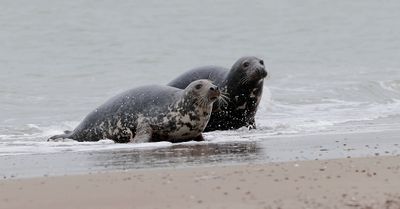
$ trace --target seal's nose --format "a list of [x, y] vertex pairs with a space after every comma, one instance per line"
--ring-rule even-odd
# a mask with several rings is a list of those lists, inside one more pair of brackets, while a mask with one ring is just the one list
[[210, 92], [209, 90], [208, 96], [211, 101], [213, 101], [217, 100], [220, 95], [220, 92], [218, 86], [214, 86], [214, 84], [211, 88], [210, 86]]
[[262, 71], [262, 75], [264, 78], [268, 76], [268, 72], [264, 69]]
[[214, 86], [209, 88], [211, 89], [209, 90], [214, 91], [218, 91], [220, 89], [216, 86]]
[[263, 78], [267, 77], [268, 74], [264, 67], [260, 68], [258, 70], [259, 75]]

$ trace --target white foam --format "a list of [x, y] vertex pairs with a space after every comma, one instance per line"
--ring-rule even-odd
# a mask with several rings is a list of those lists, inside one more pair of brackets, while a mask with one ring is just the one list
[[324, 103], [312, 104], [286, 104], [273, 101], [267, 101], [271, 106], [268, 112], [261, 110], [258, 114], [256, 118], [258, 128], [269, 132], [268, 135], [295, 134], [300, 134], [313, 133], [327, 131], [333, 131], [336, 125], [347, 123], [372, 121], [381, 118], [396, 116], [400, 115], [400, 101], [395, 99], [391, 102], [384, 103], [370, 102], [372, 103], [347, 101], [331, 99], [327, 99], [322, 101]]
[[386, 90], [389, 91], [397, 93], [400, 93], [400, 80], [389, 80], [387, 81], [380, 81], [378, 82], [381, 87]]
[[172, 143], [168, 142], [145, 143], [131, 144], [119, 144], [115, 143], [111, 140], [101, 140], [97, 142], [79, 142], [72, 140], [68, 140], [60, 142], [48, 142], [26, 141], [16, 141], [12, 142], [0, 143], [0, 156], [9, 155], [34, 154], [52, 153], [63, 152], [71, 152], [94, 151], [99, 151], [119, 149], [155, 149], [163, 147], [167, 147], [172, 146]]
[[[393, 99], [387, 103], [347, 101], [329, 98], [321, 99], [319, 103], [293, 104], [282, 101], [274, 101], [269, 88], [264, 88], [264, 95], [256, 118], [257, 124], [257, 130], [249, 130], [245, 128], [233, 131], [217, 131], [208, 133], [204, 133], [205, 142], [187, 142], [181, 144], [189, 146], [201, 143], [217, 143], [244, 142], [262, 140], [266, 140], [270, 137], [334, 133], [346, 131], [371, 131], [371, 126], [366, 125], [370, 122], [375, 122], [383, 118], [400, 117], [400, 100]], [[56, 125], [43, 126], [36, 124], [27, 124], [21, 127], [5, 127], [5, 133], [0, 134], [0, 155], [36, 154], [41, 153], [71, 152], [111, 150], [116, 149], [155, 149], [165, 147], [173, 146], [173, 144], [166, 142], [138, 144], [117, 144], [110, 140], [103, 140], [96, 142], [77, 142], [73, 140], [64, 140], [57, 142], [46, 142], [50, 136], [62, 133], [65, 130], [71, 130], [79, 124], [79, 121], [67, 121]], [[392, 121], [387, 123], [383, 120], [380, 124], [373, 126], [382, 129], [398, 129], [399, 124]]]
[[[167, 147], [172, 145], [172, 143], [168, 142], [147, 143], [129, 144], [118, 144], [111, 140], [107, 140], [107, 139], [94, 142], [80, 142], [69, 139], [65, 139], [58, 141], [54, 141], [48, 142], [47, 139], [53, 135], [63, 133], [64, 130], [71, 130], [80, 122], [72, 121], [68, 121], [59, 125], [41, 126], [34, 124], [28, 124], [21, 128], [21, 130], [10, 134], [0, 135], [0, 156], [4, 155], [36, 154], [45, 153], [70, 152], [91, 151], [97, 151], [117, 149], [154, 149], [162, 147]], [[24, 133], [26, 127], [34, 129], [36, 130], [30, 134]]]

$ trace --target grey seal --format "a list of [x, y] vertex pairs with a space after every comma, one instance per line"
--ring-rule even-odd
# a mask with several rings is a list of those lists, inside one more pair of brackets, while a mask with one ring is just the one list
[[48, 140], [53, 140], [61, 138], [68, 138], [80, 141], [96, 141], [102, 139], [110, 139], [120, 143], [124, 143], [131, 142], [136, 143], [161, 141], [180, 142], [194, 140], [199, 141], [203, 140], [202, 133], [208, 123], [211, 113], [213, 103], [219, 98], [220, 94], [218, 87], [214, 85], [208, 80], [203, 79], [192, 82], [183, 90], [174, 87], [153, 85], [135, 88], [122, 93], [112, 98], [89, 114], [73, 131], [66, 131], [65, 134], [53, 136]]
[[256, 128], [255, 119], [256, 112], [262, 96], [264, 82], [264, 78], [268, 75], [264, 65], [264, 61], [256, 57], [251, 56], [249, 57], [243, 57], [236, 61], [230, 69], [217, 66], [208, 66], [196, 68], [188, 71], [179, 76], [166, 85], [183, 89], [185, 89], [192, 81], [199, 79], [209, 79], [221, 89], [221, 99], [217, 102], [214, 103], [213, 112], [210, 120], [205, 130], [206, 131], [222, 130], [237, 129], [243, 127]]

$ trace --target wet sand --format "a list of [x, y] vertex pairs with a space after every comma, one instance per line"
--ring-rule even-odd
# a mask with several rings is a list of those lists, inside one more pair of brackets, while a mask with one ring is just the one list
[[135, 170], [122, 172], [109, 172], [93, 174], [4, 180], [0, 180], [0, 208], [39, 208], [43, 209], [66, 208], [197, 208], [315, 208], [360, 208], [364, 209], [381, 208], [400, 208], [400, 156], [385, 157], [351, 158], [328, 160], [296, 161], [292, 162], [240, 165], [185, 168], [172, 168]]
[[[210, 134], [211, 141], [176, 144], [166, 147], [150, 146], [146, 148], [136, 148], [129, 144], [112, 144], [106, 149], [102, 149], [93, 145], [81, 145], [85, 150], [77, 151], [67, 145], [59, 144], [63, 150], [52, 153], [46, 153], [0, 156], [0, 179], [28, 178], [46, 176], [72, 175], [112, 171], [119, 171], [141, 169], [177, 168], [231, 165], [255, 163], [260, 164], [295, 161], [340, 159], [348, 157], [357, 158], [364, 157], [396, 155], [400, 154], [399, 138], [400, 134], [399, 130], [391, 131], [363, 133], [349, 133], [301, 136], [267, 136], [257, 131], [246, 132], [245, 138], [240, 141], [228, 141], [224, 138], [222, 142]], [[234, 131], [231, 135], [238, 135]], [[42, 145], [36, 148], [40, 149]]]

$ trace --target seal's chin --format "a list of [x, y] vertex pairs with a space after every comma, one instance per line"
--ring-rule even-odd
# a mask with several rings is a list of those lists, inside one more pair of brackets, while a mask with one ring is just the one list
[[210, 102], [214, 102], [219, 99], [220, 95], [220, 91], [216, 90], [218, 91], [210, 91], [208, 94], [208, 99]]
[[219, 97], [212, 97], [208, 99], [210, 100], [209, 101], [213, 102], [219, 99], [217, 98]]
[[265, 77], [258, 74], [253, 74], [255, 75], [250, 76], [247, 82], [245, 82], [249, 85], [258, 85], [264, 81]]

